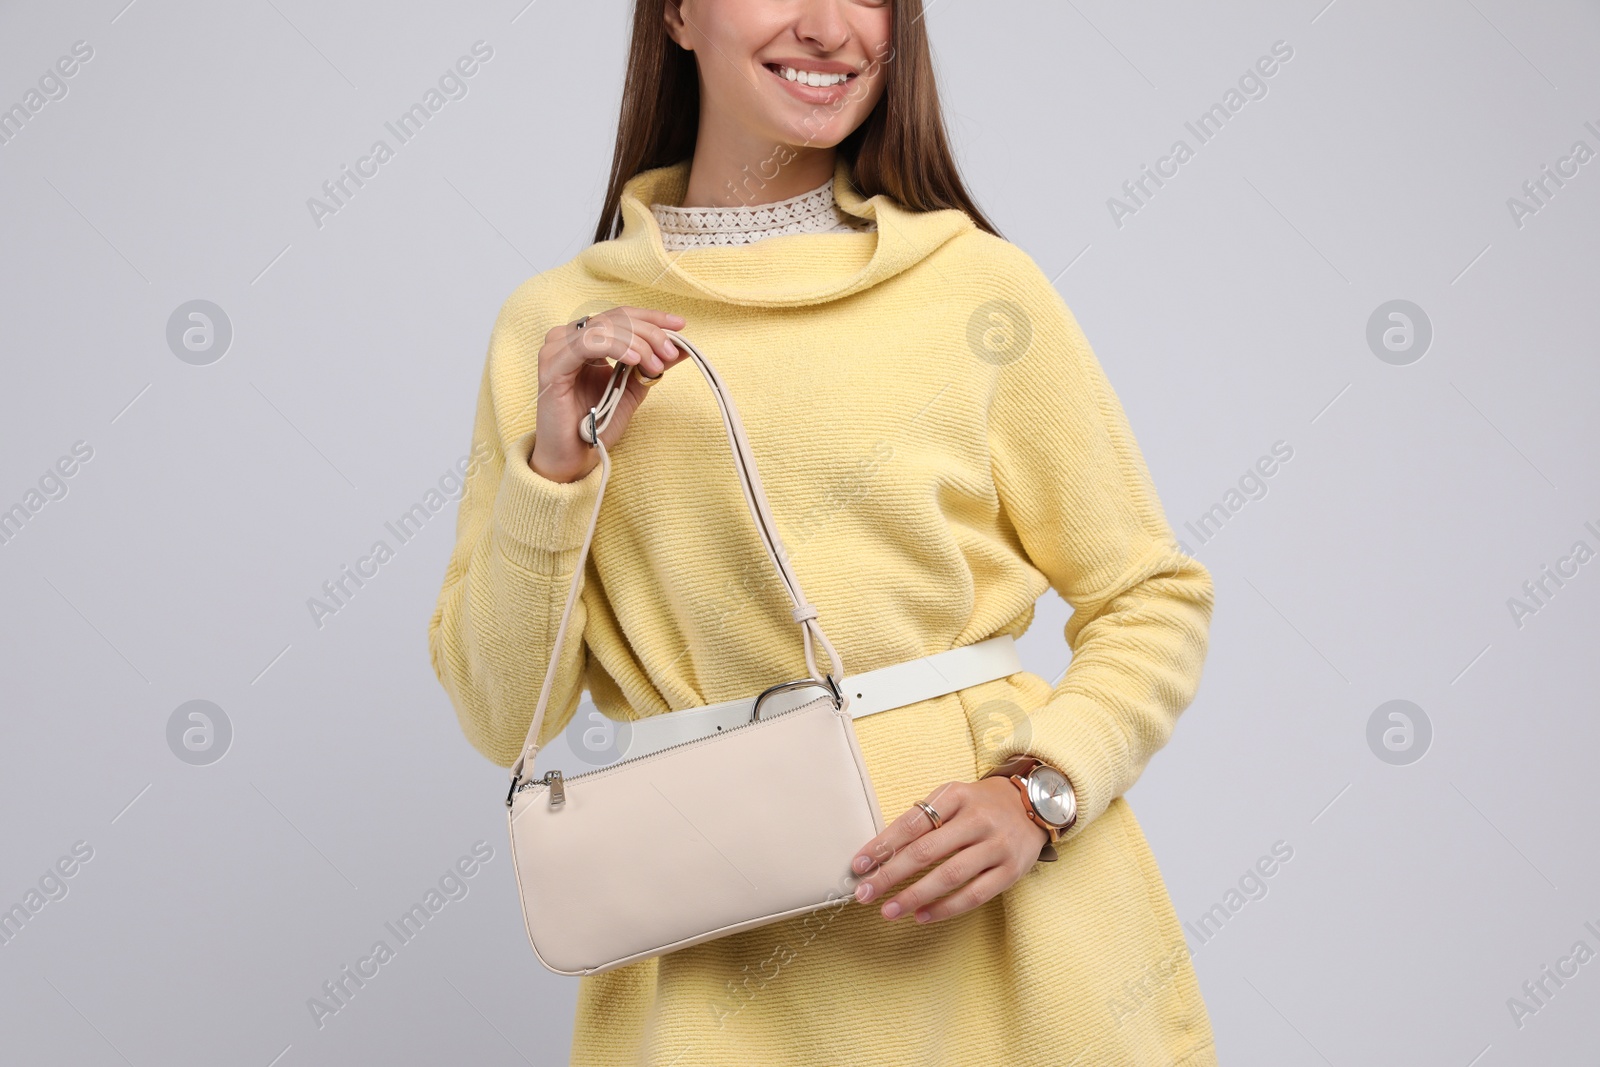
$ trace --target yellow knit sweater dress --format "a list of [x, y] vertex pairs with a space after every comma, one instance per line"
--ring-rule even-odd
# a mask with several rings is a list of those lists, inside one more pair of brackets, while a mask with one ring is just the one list
[[[530, 723], [601, 473], [558, 484], [531, 471], [539, 349], [549, 328], [621, 304], [675, 311], [732, 391], [791, 563], [848, 675], [1029, 628], [1036, 598], [1051, 586], [1074, 608], [1064, 633], [1072, 662], [1056, 686], [1028, 671], [858, 720], [855, 729], [886, 823], [948, 780], [973, 780], [1014, 753], [1030, 752], [1067, 773], [1081, 812], [1054, 862], [1038, 862], [1015, 884], [977, 909], [925, 926], [853, 900], [581, 979], [570, 1062], [585, 1067], [710, 1067], [1215, 1065], [1209, 1020], [1165, 884], [1124, 794], [1168, 737], [1199, 686], [1214, 598], [1209, 572], [1178, 548], [1120, 404], [1071, 312], [1031, 257], [952, 210], [911, 213], [886, 196], [860, 197], [841, 159], [833, 181], [838, 205], [875, 229], [770, 236], [753, 243], [667, 252], [649, 204], [682, 204], [688, 162], [642, 172], [625, 187], [622, 233], [523, 283], [505, 301], [491, 332], [454, 548], [428, 632], [432, 661], [468, 741], [495, 764], [510, 767]], [[684, 360], [653, 388], [612, 452], [612, 470], [542, 732], [546, 743], [570, 723], [585, 688], [604, 715], [619, 721], [738, 698], [806, 673], [801, 640], [741, 492], [721, 418], [700, 371]]]

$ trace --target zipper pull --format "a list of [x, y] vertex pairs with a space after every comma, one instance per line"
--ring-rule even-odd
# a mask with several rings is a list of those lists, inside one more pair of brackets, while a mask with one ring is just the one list
[[549, 805], [552, 809], [564, 803], [565, 797], [561, 770], [552, 770], [545, 773], [542, 780], [544, 784], [550, 787], [550, 800]]

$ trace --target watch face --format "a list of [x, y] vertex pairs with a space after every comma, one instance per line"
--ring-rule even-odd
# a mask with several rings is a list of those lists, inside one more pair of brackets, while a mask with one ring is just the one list
[[1039, 817], [1056, 826], [1063, 826], [1070, 822], [1075, 812], [1075, 796], [1068, 780], [1060, 773], [1046, 766], [1040, 766], [1028, 777], [1030, 798]]

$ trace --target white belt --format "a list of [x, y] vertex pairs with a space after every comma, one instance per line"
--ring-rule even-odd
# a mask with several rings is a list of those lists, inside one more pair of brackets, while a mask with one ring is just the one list
[[[1022, 667], [1012, 635], [1002, 634], [983, 641], [854, 675], [846, 675], [841, 685], [854, 719], [947, 694], [1021, 671]], [[628, 738], [620, 758], [631, 759], [750, 722], [756, 697], [752, 696], [700, 707], [646, 717], [629, 723]], [[772, 693], [761, 705], [763, 719], [819, 698], [819, 686]]]

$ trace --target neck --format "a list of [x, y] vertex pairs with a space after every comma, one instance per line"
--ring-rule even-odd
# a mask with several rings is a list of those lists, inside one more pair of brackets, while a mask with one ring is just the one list
[[775, 202], [809, 191], [834, 177], [837, 148], [810, 148], [779, 144], [742, 134], [729, 133], [719, 134], [715, 128], [707, 129], [704, 114], [681, 207], [752, 206]]

